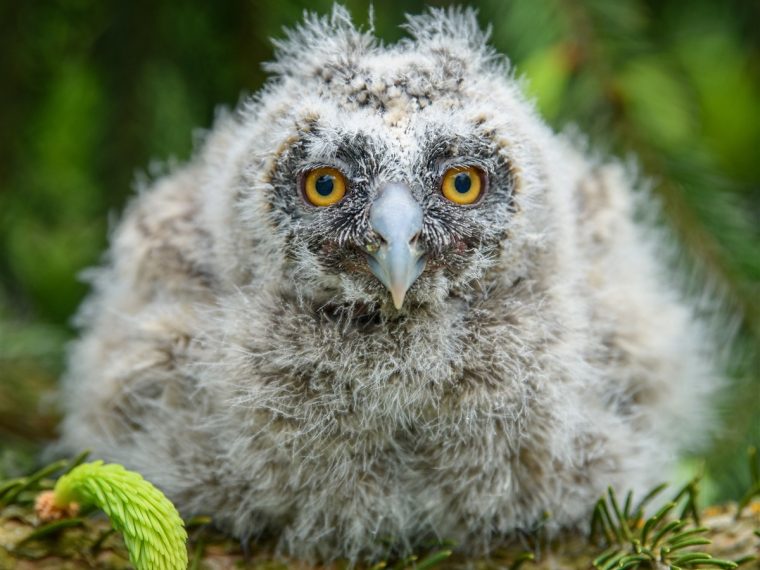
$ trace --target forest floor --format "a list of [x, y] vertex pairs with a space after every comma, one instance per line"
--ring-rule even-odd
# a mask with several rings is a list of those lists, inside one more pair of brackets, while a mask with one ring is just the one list
[[[692, 546], [678, 550], [682, 565], [641, 560], [639, 565], [630, 564], [636, 548], [612, 540], [612, 549], [603, 535], [595, 540], [581, 534], [566, 534], [549, 540], [539, 534], [506, 543], [486, 559], [472, 560], [452, 551], [451, 546], [441, 545], [404, 560], [392, 560], [357, 566], [359, 570], [452, 568], [528, 570], [610, 568], [735, 568], [731, 561], [748, 570], [760, 568], [760, 501], [753, 501], [737, 516], [737, 504], [709, 507], [701, 511], [699, 527], [705, 529]], [[22, 496], [20, 501], [0, 509], [0, 570], [67, 570], [96, 568], [114, 570], [131, 568], [128, 553], [121, 537], [103, 515], [68, 519], [51, 524], [42, 524], [28, 499]], [[253, 544], [246, 555], [240, 544], [215, 532], [205, 517], [188, 521], [190, 570], [248, 569], [253, 570], [339, 570], [350, 566], [343, 561], [326, 565], [311, 565], [276, 555], [270, 543]], [[685, 540], [668, 538], [665, 532], [659, 549], [668, 544], [676, 547]], [[696, 537], [696, 524], [692, 521], [685, 529], [686, 536]], [[713, 559], [694, 557], [687, 556], [697, 548]], [[662, 530], [668, 526], [668, 518], [663, 518]], [[621, 564], [623, 552], [630, 562]], [[630, 527], [641, 527], [644, 520]], [[612, 560], [617, 553], [619, 560]]]

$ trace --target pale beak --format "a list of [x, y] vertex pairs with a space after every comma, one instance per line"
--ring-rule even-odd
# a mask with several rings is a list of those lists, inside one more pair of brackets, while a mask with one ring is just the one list
[[401, 309], [407, 291], [422, 272], [425, 266], [424, 252], [418, 247], [418, 238], [422, 228], [423, 211], [405, 185], [398, 183], [392, 183], [381, 188], [380, 193], [371, 206], [370, 211], [370, 225], [383, 241], [377, 249], [368, 249], [368, 260], [370, 268], [376, 277], [389, 289], [396, 309]]

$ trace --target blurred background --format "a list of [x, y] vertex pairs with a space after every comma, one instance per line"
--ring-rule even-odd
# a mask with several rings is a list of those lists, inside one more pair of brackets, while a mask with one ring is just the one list
[[[72, 336], [71, 318], [87, 289], [76, 276], [99, 261], [109, 232], [138, 178], [155, 176], [173, 162], [187, 160], [201, 130], [210, 126], [218, 106], [234, 106], [244, 94], [254, 92], [265, 79], [260, 63], [272, 57], [271, 36], [282, 36], [282, 28], [298, 22], [305, 7], [327, 13], [330, 0], [259, 1], [59, 0], [24, 2], [1, 0], [0, 5], [0, 478], [30, 470], [39, 459], [39, 449], [54, 435], [57, 421], [55, 387], [62, 368], [66, 343]], [[692, 264], [702, 268], [699, 279], [725, 291], [730, 308], [742, 317], [736, 350], [730, 366], [731, 385], [717, 405], [725, 427], [703, 454], [683, 461], [683, 472], [703, 469], [708, 502], [738, 497], [748, 486], [749, 474], [745, 457], [748, 445], [760, 443], [760, 33], [760, 2], [732, 0], [482, 0], [468, 3], [478, 8], [481, 24], [493, 26], [492, 43], [510, 58], [545, 117], [557, 130], [576, 124], [602, 153], [635, 158], [663, 204], [666, 221], [674, 230]], [[388, 42], [401, 38], [403, 14], [449, 3], [386, 0], [374, 2], [376, 34]], [[346, 1], [357, 22], [367, 25], [369, 1]]]

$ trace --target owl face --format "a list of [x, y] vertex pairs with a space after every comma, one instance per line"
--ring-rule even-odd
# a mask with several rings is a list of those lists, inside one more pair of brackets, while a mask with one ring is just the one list
[[[433, 40], [402, 42], [390, 50], [360, 44], [362, 35], [352, 28], [352, 39], [323, 45], [317, 38], [335, 36], [341, 29], [334, 16], [331, 22], [315, 20], [290, 41], [316, 42], [307, 52], [322, 52], [320, 65], [279, 62], [275, 63], [288, 71], [270, 86], [267, 98], [279, 104], [257, 112], [254, 120], [268, 124], [280, 137], [255, 143], [280, 150], [254, 184], [262, 188], [270, 225], [282, 240], [289, 278], [311, 297], [330, 304], [360, 304], [395, 314], [441, 304], [453, 295], [466, 295], [497, 261], [515, 212], [516, 163], [508, 148], [514, 140], [501, 117], [492, 113], [495, 71], [473, 61], [476, 52], [468, 45], [461, 50], [440, 49]], [[462, 25], [478, 27], [463, 19]]]

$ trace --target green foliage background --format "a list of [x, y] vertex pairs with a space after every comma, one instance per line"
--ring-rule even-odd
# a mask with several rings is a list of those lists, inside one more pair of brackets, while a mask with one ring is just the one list
[[[55, 384], [62, 367], [65, 342], [73, 336], [70, 320], [86, 289], [76, 278], [83, 269], [96, 263], [105, 247], [109, 225], [129, 197], [134, 181], [189, 157], [198, 128], [209, 128], [218, 105], [235, 106], [242, 94], [255, 91], [265, 79], [259, 63], [272, 57], [269, 36], [282, 36], [282, 27], [296, 23], [305, 7], [322, 12], [329, 10], [330, 0], [262, 2], [255, 1], [63, 0], [26, 2], [0, 1], [0, 478], [30, 469], [42, 444], [54, 436], [57, 419]], [[636, 158], [662, 202], [667, 219], [696, 268], [695, 281], [726, 292], [728, 309], [741, 315], [741, 328], [731, 368], [732, 385], [716, 406], [724, 418], [724, 428], [704, 455], [683, 463], [686, 470], [705, 464], [709, 500], [736, 498], [749, 483], [742, 455], [750, 443], [760, 444], [760, 52], [760, 2], [753, 0], [477, 0], [481, 24], [493, 26], [493, 44], [511, 59], [548, 121], [558, 129], [577, 124], [600, 152]], [[404, 12], [418, 12], [426, 5], [445, 6], [448, 2], [375, 1], [375, 30], [387, 42], [400, 38]], [[368, 23], [368, 0], [346, 1], [359, 23]]]

